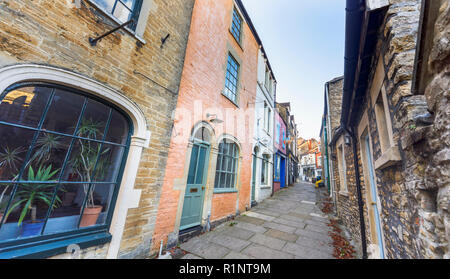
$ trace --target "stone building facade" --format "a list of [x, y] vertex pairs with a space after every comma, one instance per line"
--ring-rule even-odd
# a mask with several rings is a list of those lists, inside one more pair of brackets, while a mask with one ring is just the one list
[[356, 240], [361, 240], [363, 252], [374, 258], [448, 258], [448, 180], [447, 176], [448, 122], [448, 34], [449, 14], [448, 1], [366, 1], [362, 12], [357, 12], [352, 6], [347, 7], [347, 22], [353, 22], [346, 32], [350, 35], [346, 42], [346, 68], [340, 127], [331, 141], [332, 157], [336, 157], [334, 171], [338, 196], [337, 208], [339, 215]]
[[[26, 118], [14, 118], [17, 112], [24, 115], [39, 105], [38, 99], [45, 95], [45, 88], [57, 88], [52, 96], [65, 93], [75, 99], [83, 96], [88, 104], [84, 110], [86, 118], [92, 102], [98, 109], [108, 106], [114, 114], [129, 120], [129, 133], [121, 168], [111, 166], [111, 172], [120, 172], [115, 184], [109, 188], [109, 200], [100, 185], [88, 187], [93, 191], [93, 202], [105, 201], [102, 214], [108, 215], [105, 223], [87, 228], [75, 225], [74, 229], [62, 228], [62, 222], [56, 222], [55, 230], [64, 230], [61, 234], [44, 231], [24, 240], [27, 248], [16, 249], [18, 244], [14, 235], [0, 237], [0, 257], [21, 257], [144, 258], [149, 256], [159, 199], [162, 187], [173, 124], [172, 113], [176, 106], [194, 0], [169, 0], [131, 1], [133, 6], [114, 11], [102, 1], [91, 0], [75, 1], [0, 1], [0, 87], [1, 113], [2, 154], [7, 153], [4, 139], [9, 129], [38, 130], [24, 124], [19, 127], [16, 123], [28, 123]], [[52, 214], [66, 215], [76, 204], [77, 200], [56, 190], [56, 202], [63, 195], [62, 205], [49, 213], [46, 230], [53, 224]], [[94, 46], [90, 44], [89, 37], [94, 38], [124, 23], [131, 17], [134, 21], [122, 29], [102, 39]], [[0, 235], [6, 233], [8, 225], [17, 222], [16, 211], [6, 204], [9, 213], [0, 230]], [[15, 184], [0, 185], [3, 201], [14, 196], [13, 200], [22, 197], [14, 195]], [[60, 108], [65, 110], [67, 114], [53, 115], [54, 120], [63, 121], [76, 108], [73, 102]], [[121, 127], [114, 118], [109, 121], [112, 133]], [[76, 170], [76, 163], [66, 157], [66, 169]], [[67, 191], [74, 194], [82, 194], [75, 184], [71, 184]], [[36, 148], [41, 142], [39, 138], [34, 145], [19, 147], [19, 151]], [[81, 178], [73, 173], [67, 179], [72, 182]], [[51, 105], [46, 113], [56, 113]], [[38, 218], [43, 214], [38, 202]], [[12, 174], [10, 170], [1, 172], [4, 176]], [[80, 129], [74, 136], [84, 137]], [[97, 135], [91, 134], [88, 138], [98, 140]], [[92, 116], [94, 120], [102, 114], [96, 113]], [[60, 99], [52, 97], [54, 102], [65, 101]], [[51, 134], [49, 129], [40, 132]], [[76, 122], [66, 124], [75, 127]], [[72, 154], [78, 150], [75, 144]], [[15, 138], [16, 143], [24, 139]], [[98, 156], [97, 168], [101, 160]]]
[[330, 149], [329, 145], [333, 137], [339, 127], [342, 103], [343, 85], [344, 77], [339, 77], [330, 81], [325, 84], [324, 101], [325, 106], [324, 109], [324, 114], [322, 118], [322, 125], [320, 134], [321, 140], [321, 146], [320, 150], [322, 154], [323, 177], [325, 185], [334, 201], [336, 202], [335, 179], [334, 180], [333, 170], [335, 162], [331, 155], [332, 150]]

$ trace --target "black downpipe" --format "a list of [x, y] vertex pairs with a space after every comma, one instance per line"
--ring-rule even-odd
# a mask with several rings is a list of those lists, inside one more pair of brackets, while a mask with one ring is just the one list
[[367, 259], [367, 246], [366, 235], [364, 215], [364, 204], [362, 196], [361, 184], [360, 177], [359, 166], [357, 152], [357, 140], [354, 127], [352, 127], [351, 130], [346, 129], [352, 138], [352, 143], [354, 159], [355, 170], [356, 186], [357, 190], [358, 202], [360, 222], [361, 237], [362, 247], [363, 259]]

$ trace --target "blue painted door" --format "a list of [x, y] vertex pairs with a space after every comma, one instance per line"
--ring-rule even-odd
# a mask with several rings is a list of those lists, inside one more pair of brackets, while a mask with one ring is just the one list
[[384, 250], [382, 237], [382, 230], [379, 212], [377, 200], [377, 193], [375, 180], [375, 176], [373, 168], [373, 160], [371, 152], [370, 145], [369, 136], [367, 135], [365, 139], [366, 151], [369, 174], [370, 176], [370, 184], [371, 198], [370, 205], [373, 209], [374, 214], [375, 218], [376, 229], [378, 241], [378, 245], [380, 250], [380, 257], [384, 260]]
[[206, 185], [206, 175], [210, 149], [208, 145], [195, 143], [192, 149], [190, 164], [184, 201], [180, 227], [181, 230], [200, 225], [202, 216], [203, 203]]
[[286, 162], [285, 158], [281, 157], [280, 156], [281, 162], [280, 179], [280, 187], [283, 188], [286, 186]]

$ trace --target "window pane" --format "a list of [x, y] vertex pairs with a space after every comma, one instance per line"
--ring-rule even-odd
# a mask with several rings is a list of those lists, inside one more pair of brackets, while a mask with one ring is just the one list
[[100, 144], [96, 142], [85, 140], [77, 139], [75, 143], [68, 162], [63, 175], [63, 181], [68, 181], [89, 182], [93, 181], [94, 175], [93, 173], [97, 158], [100, 153]]
[[94, 0], [100, 7], [104, 8], [107, 12], [111, 13], [113, 9], [114, 5], [117, 0]]
[[91, 139], [102, 140], [104, 133], [107, 121], [109, 116], [110, 108], [103, 104], [93, 100], [89, 100], [85, 111], [83, 115], [82, 120], [77, 132], [77, 136]]
[[[4, 184], [0, 185], [0, 225], [1, 223], [3, 218], [6, 214], [8, 203], [10, 199], [13, 188], [13, 184]], [[2, 238], [0, 233], [0, 242]], [[4, 220], [5, 223], [8, 220]]]
[[198, 166], [198, 169], [196, 179], [196, 184], [201, 184], [203, 183], [203, 179], [205, 166], [205, 159], [207, 155], [207, 148], [203, 147], [201, 147], [200, 150]]
[[107, 213], [109, 209], [111, 200], [114, 193], [114, 185], [97, 184], [99, 185], [93, 185], [88, 193], [88, 188], [84, 186], [83, 187], [84, 192], [88, 194], [88, 200], [87, 204], [82, 217], [79, 228], [105, 224], [107, 216]]
[[192, 149], [188, 176], [188, 184], [194, 184], [195, 180], [196, 167], [197, 163], [198, 154], [199, 150], [199, 146], [198, 145], [194, 145]]
[[[129, 20], [131, 15], [131, 13], [130, 8], [129, 8], [118, 1], [115, 8], [113, 15], [122, 22], [125, 22]], [[132, 1], [127, 1], [130, 2]]]
[[72, 135], [74, 132], [79, 116], [81, 112], [85, 97], [72, 93], [57, 89], [55, 93], [44, 123], [43, 129]]
[[53, 135], [55, 134], [45, 133], [41, 132], [38, 137], [35, 144], [26, 168], [22, 176], [22, 180], [27, 180], [30, 169], [31, 168], [36, 172], [41, 166], [46, 168], [49, 167], [51, 168], [51, 172], [56, 172], [54, 177], [58, 177], [62, 169], [64, 161], [66, 157], [72, 138], [68, 137]]
[[[0, 238], [2, 241], [11, 239], [33, 237], [40, 235], [43, 228], [44, 222], [49, 208], [51, 204], [53, 194], [56, 183], [30, 183], [28, 184], [22, 184], [18, 186], [10, 207], [6, 213], [7, 221], [2, 226], [0, 233]], [[46, 177], [45, 173], [41, 175], [37, 175], [33, 181], [51, 182], [52, 177]]]
[[109, 128], [106, 139], [106, 141], [116, 143], [122, 144], [126, 144], [126, 139], [127, 141], [129, 131], [128, 126], [128, 122], [126, 118], [121, 114], [117, 111], [114, 110], [112, 113], [112, 116]]
[[92, 181], [99, 182], [116, 182], [119, 173], [120, 167], [124, 153], [124, 147], [111, 145], [107, 144], [103, 144], [97, 164], [95, 172], [95, 179]]
[[35, 132], [31, 130], [4, 125], [0, 124], [0, 180], [11, 180], [17, 176], [23, 164], [28, 150], [31, 145]]
[[226, 186], [226, 177], [225, 173], [220, 173], [220, 181], [219, 188], [225, 188]]
[[48, 102], [52, 89], [45, 87], [25, 87], [11, 91], [5, 95], [0, 105], [0, 121], [2, 121], [32, 127], [37, 127], [41, 119], [41, 117]]
[[75, 230], [77, 229], [78, 223], [80, 216], [80, 212], [86, 195], [84, 190], [83, 185], [63, 185], [58, 189], [57, 196], [55, 206], [51, 212], [45, 229], [44, 234], [48, 234], [64, 232]]

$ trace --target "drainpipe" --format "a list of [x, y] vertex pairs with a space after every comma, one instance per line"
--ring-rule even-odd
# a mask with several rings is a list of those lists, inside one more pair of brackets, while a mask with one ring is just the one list
[[352, 138], [353, 153], [354, 157], [355, 173], [356, 183], [358, 202], [360, 222], [361, 237], [362, 247], [363, 259], [367, 259], [367, 246], [365, 226], [364, 213], [363, 208], [364, 204], [362, 196], [361, 183], [360, 176], [358, 159], [357, 152], [357, 140], [355, 132], [354, 134], [355, 128], [352, 126], [350, 131], [347, 127], [346, 130]]

